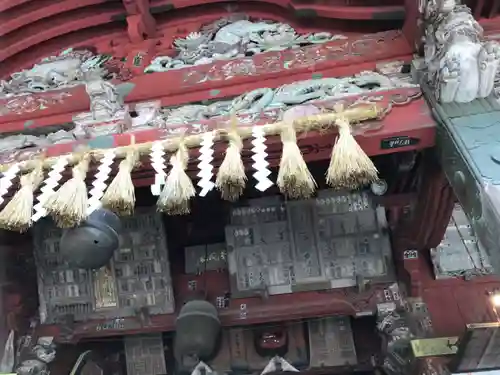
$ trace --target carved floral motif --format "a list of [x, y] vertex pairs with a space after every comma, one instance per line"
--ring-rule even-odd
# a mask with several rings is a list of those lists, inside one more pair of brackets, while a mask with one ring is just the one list
[[0, 115], [13, 114], [21, 114], [30, 113], [46, 109], [53, 105], [62, 104], [67, 98], [71, 97], [71, 94], [67, 92], [57, 92], [45, 95], [27, 94], [14, 96], [5, 100], [5, 104], [0, 104], [3, 108], [0, 108]]
[[160, 72], [212, 63], [217, 61], [256, 55], [264, 52], [285, 50], [309, 45], [320, 44], [334, 40], [347, 39], [341, 35], [333, 35], [327, 32], [312, 33], [300, 35], [289, 25], [271, 21], [250, 21], [245, 15], [237, 14], [227, 18], [223, 18], [205, 26], [198, 32], [189, 33], [185, 38], [174, 39], [173, 46], [178, 49], [178, 54], [172, 58], [168, 56], [157, 56], [145, 70], [145, 73]]
[[500, 45], [493, 41], [484, 41], [482, 28], [474, 18], [467, 6], [458, 4], [456, 0], [420, 0], [420, 7], [425, 29], [425, 45], [424, 50], [428, 81], [435, 90], [435, 94], [438, 100], [443, 103], [456, 102], [469, 102], [477, 98], [484, 98], [490, 95], [493, 89], [495, 77], [500, 63]]

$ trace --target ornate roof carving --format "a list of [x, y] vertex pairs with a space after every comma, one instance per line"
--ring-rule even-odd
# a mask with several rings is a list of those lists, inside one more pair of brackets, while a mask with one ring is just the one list
[[12, 74], [9, 80], [0, 80], [0, 98], [9, 98], [21, 95], [26, 95], [73, 87], [82, 84], [87, 74], [92, 73], [93, 77], [99, 76], [101, 78], [112, 78], [114, 73], [108, 64], [113, 58], [107, 55], [99, 55], [87, 50], [74, 50], [70, 48], [61, 52], [60, 54], [44, 58], [30, 69], [23, 70]]
[[157, 72], [164, 72], [169, 70], [190, 67], [195, 65], [208, 64], [218, 60], [225, 60], [244, 57], [270, 51], [279, 51], [292, 48], [296, 48], [308, 45], [325, 43], [333, 40], [348, 39], [342, 35], [333, 35], [328, 32], [311, 33], [300, 35], [288, 24], [265, 20], [249, 20], [247, 16], [240, 14], [236, 14], [229, 17], [223, 18], [202, 27], [199, 32], [193, 32], [182, 38], [177, 38], [172, 42], [177, 51], [177, 55], [173, 57], [167, 56], [157, 56], [145, 70], [146, 73]]
[[[159, 102], [151, 102], [137, 103], [135, 107], [136, 117], [129, 119], [130, 123], [124, 130], [134, 130], [157, 128], [163, 128], [168, 132], [180, 131], [185, 126], [196, 128], [200, 131], [205, 131], [207, 120], [224, 119], [231, 113], [237, 114], [242, 123], [272, 122], [280, 119], [284, 111], [296, 105], [352, 96], [367, 93], [380, 92], [381, 96], [384, 91], [399, 88], [419, 88], [411, 82], [411, 76], [401, 73], [401, 62], [392, 62], [378, 67], [377, 71], [364, 71], [354, 76], [337, 78], [328, 78], [300, 81], [281, 86], [275, 89], [262, 87], [231, 99], [218, 101], [207, 104], [189, 104], [178, 106], [161, 108]], [[26, 134], [10, 135], [0, 140], [0, 153], [31, 150], [45, 147], [55, 144], [71, 142], [82, 137], [89, 137], [113, 133], [116, 126], [108, 127], [104, 126], [94, 127], [92, 112], [75, 115], [73, 126], [65, 125], [63, 130], [47, 132], [46, 135], [33, 135], [35, 130], [29, 130]], [[15, 99], [19, 101], [30, 96], [20, 96]], [[99, 84], [97, 92], [102, 92]]]

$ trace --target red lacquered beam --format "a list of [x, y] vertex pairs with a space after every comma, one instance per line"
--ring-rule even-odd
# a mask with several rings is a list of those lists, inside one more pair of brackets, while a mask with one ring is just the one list
[[[389, 31], [321, 44], [298, 49], [263, 53], [253, 57], [224, 61], [161, 73], [155, 73], [139, 76], [128, 82], [134, 87], [126, 98], [127, 104], [161, 98], [163, 105], [172, 105], [201, 100], [222, 98], [263, 87], [262, 82], [266, 81], [266, 87], [276, 87], [299, 80], [353, 74], [363, 69], [373, 69], [378, 61], [403, 60], [411, 57], [411, 49], [407, 42], [399, 31]], [[38, 111], [35, 105], [23, 113], [0, 115], [0, 123], [14, 123], [1, 127], [12, 131], [25, 129], [25, 122], [30, 121], [32, 127], [39, 127], [37, 117], [46, 117], [58, 114], [65, 114], [66, 122], [70, 122], [73, 114], [88, 111], [90, 103], [83, 86], [62, 91], [70, 95], [59, 102], [50, 103], [56, 92], [43, 93], [40, 97], [48, 101], [45, 109]], [[7, 106], [8, 100], [0, 101], [0, 105]], [[15, 100], [24, 100], [23, 97]]]
[[[290, 295], [284, 295], [269, 296], [267, 299], [255, 298], [235, 299], [231, 300], [229, 308], [219, 310], [219, 317], [223, 326], [233, 326], [250, 325], [271, 322], [300, 320], [299, 319], [337, 315], [347, 315], [354, 316], [375, 313], [377, 303], [386, 302], [384, 292], [392, 283], [374, 285], [363, 293], [359, 293], [353, 288], [344, 288], [325, 291], [299, 292], [293, 294], [294, 301], [292, 310], [290, 306]], [[85, 338], [156, 332], [172, 331], [175, 327], [176, 314], [152, 315], [148, 323], [141, 323], [136, 317], [120, 318], [117, 325], [115, 320], [93, 320], [88, 322], [76, 324], [74, 331], [73, 341], [78, 341]], [[53, 336], [57, 341], [61, 333], [58, 325], [42, 325], [38, 331], [39, 335]], [[242, 314], [241, 305], [245, 305], [245, 314]]]
[[405, 7], [397, 5], [387, 6], [382, 5], [378, 6], [347, 6], [304, 4], [294, 4], [292, 7], [296, 13], [301, 13], [309, 14], [313, 13], [315, 17], [323, 17], [347, 20], [404, 20], [405, 12]]
[[78, 30], [106, 24], [113, 22], [114, 17], [122, 13], [122, 8], [121, 4], [108, 3], [106, 4], [97, 5], [59, 14], [51, 19], [42, 19], [3, 36], [2, 41], [6, 47], [0, 51], [0, 62], [4, 61], [8, 58], [20, 52], [45, 41]]
[[[286, 10], [294, 12], [295, 14], [304, 18], [312, 19], [320, 17], [323, 18], [331, 18], [347, 20], [370, 20], [375, 19], [379, 20], [390, 19], [403, 19], [405, 13], [405, 9], [404, 5], [385, 5], [381, 4], [375, 7], [350, 6], [330, 4], [320, 1], [310, 1], [306, 4], [298, 4], [290, 0], [257, 0], [256, 2], [272, 4], [278, 5]], [[169, 0], [167, 1], [160, 1], [150, 8], [152, 13], [164, 12], [167, 6], [171, 10], [202, 5], [213, 4], [223, 2], [223, 0]], [[389, 17], [383, 15], [393, 15]]]
[[9, 9], [23, 4], [32, 0], [0, 0], [0, 13], [5, 11]]
[[[71, 0], [65, 0], [55, 3], [42, 6], [36, 1], [32, 1], [28, 4], [22, 7], [12, 9], [5, 15], [8, 17], [0, 30], [0, 37], [7, 34], [22, 27], [43, 19], [70, 11], [88, 6], [105, 3], [108, 0], [81, 0], [77, 1]], [[0, 2], [0, 7], [2, 6]]]

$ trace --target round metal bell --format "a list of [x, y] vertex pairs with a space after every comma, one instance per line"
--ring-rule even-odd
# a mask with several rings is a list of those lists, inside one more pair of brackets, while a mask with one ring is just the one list
[[100, 209], [93, 212], [81, 226], [66, 230], [63, 234], [60, 240], [60, 252], [67, 262], [70, 267], [86, 269], [98, 269], [106, 265], [112, 257], [114, 252], [119, 246], [119, 234], [121, 231], [121, 223], [119, 218], [112, 212], [104, 209]]
[[203, 300], [193, 300], [185, 304], [181, 309], [175, 323], [176, 330], [174, 342], [174, 356], [178, 364], [182, 368], [191, 367], [196, 364], [198, 360], [206, 361], [214, 355], [217, 349], [218, 339], [221, 327], [217, 310], [213, 304]]

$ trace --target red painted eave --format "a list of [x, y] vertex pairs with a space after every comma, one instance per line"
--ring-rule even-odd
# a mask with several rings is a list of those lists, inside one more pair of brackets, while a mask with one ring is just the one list
[[31, 1], [34, 1], [32, 0], [1, 0], [0, 3], [0, 12], [3, 12], [9, 9], [13, 8]]
[[40, 3], [45, 1], [35, 0], [37, 1], [32, 0], [24, 6], [12, 9], [9, 11], [0, 12], [0, 23], [2, 26], [0, 29], [0, 37], [6, 35], [11, 32], [22, 27], [27, 26], [31, 23], [47, 18], [52, 17], [65, 12], [93, 5], [106, 3], [109, 0], [66, 0], [55, 3], [50, 3], [46, 5]]
[[8, 58], [22, 51], [26, 50], [46, 41], [71, 32], [105, 24], [112, 22], [113, 18], [123, 12], [120, 6], [115, 9], [93, 7], [89, 7], [57, 15], [57, 16], [40, 20], [25, 26], [2, 37], [2, 41], [8, 47], [0, 51], [0, 62], [4, 61]]

